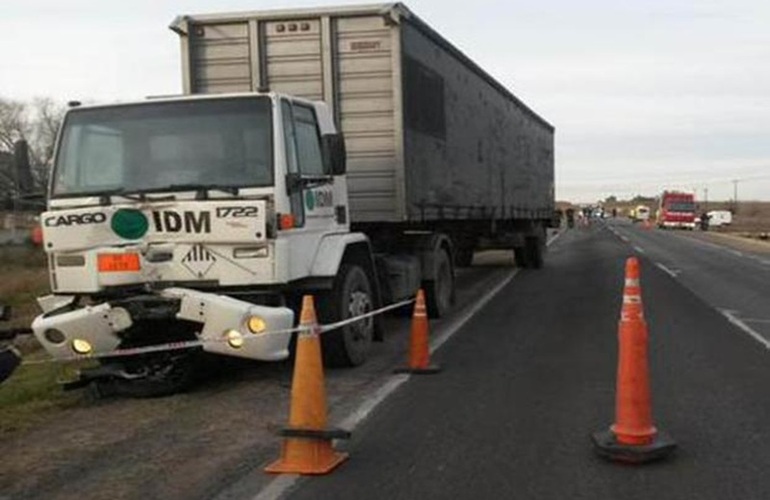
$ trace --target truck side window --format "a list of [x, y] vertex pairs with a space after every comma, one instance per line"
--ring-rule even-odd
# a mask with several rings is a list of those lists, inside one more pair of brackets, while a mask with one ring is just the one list
[[308, 175], [325, 175], [321, 149], [320, 138], [314, 110], [310, 107], [303, 105], [295, 104], [293, 108], [294, 113], [297, 148], [299, 159], [300, 173]]
[[[291, 104], [286, 100], [282, 100], [281, 103], [285, 148], [287, 167], [289, 173], [299, 173], [297, 146], [294, 121], [294, 116]], [[295, 223], [296, 227], [304, 226], [304, 217], [303, 192], [296, 192], [291, 194], [291, 210]]]

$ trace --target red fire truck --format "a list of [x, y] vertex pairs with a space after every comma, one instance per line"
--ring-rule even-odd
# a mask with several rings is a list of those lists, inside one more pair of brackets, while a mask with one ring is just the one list
[[660, 204], [657, 213], [657, 225], [661, 228], [683, 228], [691, 230], [695, 228], [695, 203], [694, 194], [684, 192], [668, 191], [664, 191], [660, 199]]

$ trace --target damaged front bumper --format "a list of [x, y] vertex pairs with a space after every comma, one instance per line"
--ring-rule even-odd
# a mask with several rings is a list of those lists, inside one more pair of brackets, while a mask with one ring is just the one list
[[[289, 354], [288, 350], [294, 318], [293, 310], [283, 307], [272, 307], [257, 305], [225, 296], [183, 288], [169, 288], [159, 292], [158, 296], [179, 305], [173, 315], [176, 319], [197, 323], [196, 336], [202, 343], [202, 350], [212, 353], [265, 361], [276, 361], [286, 359]], [[142, 318], [136, 318], [130, 307], [124, 307], [118, 302], [113, 304], [109, 302], [72, 309], [74, 297], [48, 296], [38, 301], [45, 312], [33, 321], [32, 328], [35, 336], [51, 356], [58, 359], [69, 359], [77, 355], [108, 355], [118, 349], [123, 341], [121, 334]]]

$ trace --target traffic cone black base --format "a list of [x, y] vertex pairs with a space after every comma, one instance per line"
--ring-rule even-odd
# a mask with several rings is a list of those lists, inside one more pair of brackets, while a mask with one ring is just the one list
[[394, 369], [392, 373], [399, 374], [403, 373], [416, 374], [435, 374], [441, 372], [441, 367], [437, 365], [430, 365], [426, 367], [416, 368], [411, 368], [407, 366]]
[[663, 459], [670, 455], [676, 448], [676, 443], [668, 434], [658, 431], [654, 437], [652, 443], [640, 445], [639, 444], [629, 445], [623, 444], [618, 442], [615, 435], [610, 429], [606, 431], [593, 433], [591, 436], [596, 452], [602, 457], [612, 461], [634, 464], [638, 464], [650, 462]]

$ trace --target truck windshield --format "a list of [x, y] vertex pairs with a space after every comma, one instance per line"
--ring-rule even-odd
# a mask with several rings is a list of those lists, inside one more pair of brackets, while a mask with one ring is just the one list
[[272, 159], [271, 101], [263, 96], [231, 99], [212, 99], [169, 102], [154, 102], [70, 111], [64, 124], [53, 176], [52, 191], [53, 196], [95, 195], [106, 192], [146, 192], [182, 189], [189, 186], [223, 187], [227, 188], [240, 187], [271, 186], [273, 182]]
[[670, 202], [667, 207], [669, 211], [674, 212], [694, 212], [695, 208], [694, 204], [690, 202]]

